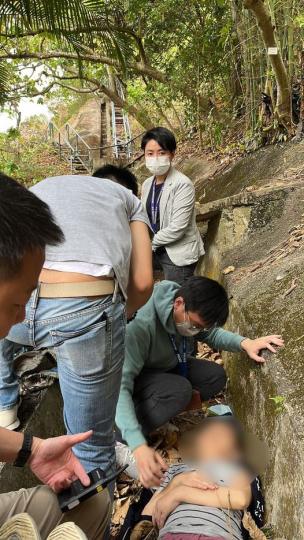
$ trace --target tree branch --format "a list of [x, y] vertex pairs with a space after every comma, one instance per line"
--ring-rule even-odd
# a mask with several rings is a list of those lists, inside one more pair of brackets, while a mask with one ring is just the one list
[[[80, 60], [113, 66], [121, 69], [121, 65], [120, 61], [115, 59], [104, 56], [91, 54], [80, 54], [64, 51], [53, 51], [49, 53], [41, 53], [37, 52], [33, 53], [29, 52], [18, 52], [14, 53], [9, 50], [6, 55], [0, 55], [0, 60], [15, 59], [28, 59], [45, 60], [57, 58], [66, 59]], [[160, 82], [166, 83], [167, 79], [164, 73], [140, 62], [129, 63], [128, 67], [136, 72], [147, 76]]]

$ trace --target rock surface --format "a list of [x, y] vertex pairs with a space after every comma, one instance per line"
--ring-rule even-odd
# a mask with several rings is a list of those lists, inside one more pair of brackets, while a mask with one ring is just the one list
[[[201, 273], [226, 282], [231, 300], [231, 312], [228, 327], [250, 337], [278, 333], [284, 336], [286, 346], [275, 355], [268, 355], [264, 366], [256, 365], [244, 355], [227, 355], [226, 363], [230, 381], [231, 401], [237, 414], [248, 428], [267, 441], [270, 451], [270, 463], [263, 480], [266, 492], [268, 521], [274, 524], [277, 531], [276, 539], [297, 540], [304, 538], [303, 494], [304, 490], [304, 378], [303, 361], [304, 339], [304, 312], [303, 308], [304, 290], [304, 179], [303, 168], [304, 142], [297, 144], [267, 148], [247, 157], [211, 183], [198, 186], [198, 190], [204, 190], [204, 204], [199, 206], [199, 219], [208, 219], [208, 226], [205, 240], [207, 253], [201, 265]], [[235, 266], [234, 271], [226, 275], [222, 273], [228, 266]]]

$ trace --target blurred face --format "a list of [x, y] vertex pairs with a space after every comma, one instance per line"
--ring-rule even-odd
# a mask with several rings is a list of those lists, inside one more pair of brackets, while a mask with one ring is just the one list
[[0, 338], [4, 338], [8, 334], [11, 327], [16, 324], [23, 321], [25, 316], [25, 307], [33, 291], [37, 286], [38, 280], [44, 261], [44, 250], [36, 250], [28, 253], [24, 256], [19, 273], [11, 278], [0, 282]]
[[149, 140], [145, 148], [145, 157], [157, 157], [166, 156], [169, 158], [170, 162], [172, 161], [174, 156], [174, 152], [167, 151], [162, 148], [155, 140]]
[[197, 461], [238, 461], [241, 457], [240, 449], [238, 449], [235, 437], [234, 432], [230, 426], [223, 423], [216, 423], [206, 428], [203, 432], [198, 435], [195, 441], [194, 446], [195, 457]]

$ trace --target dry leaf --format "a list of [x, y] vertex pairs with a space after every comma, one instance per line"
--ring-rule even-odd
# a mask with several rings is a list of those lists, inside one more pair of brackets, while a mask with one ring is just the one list
[[221, 272], [225, 275], [229, 274], [235, 271], [235, 267], [231, 265], [231, 266], [226, 267], [226, 268]]

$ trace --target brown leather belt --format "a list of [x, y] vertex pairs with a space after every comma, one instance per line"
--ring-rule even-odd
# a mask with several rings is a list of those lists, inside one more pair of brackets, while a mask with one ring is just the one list
[[87, 282], [59, 283], [40, 283], [39, 293], [39, 297], [44, 298], [60, 298], [83, 297], [104, 296], [113, 295], [115, 290], [115, 281], [114, 280], [99, 280]]

